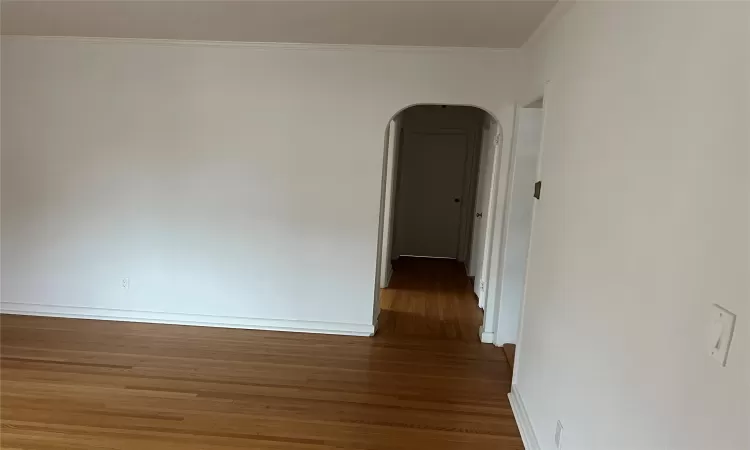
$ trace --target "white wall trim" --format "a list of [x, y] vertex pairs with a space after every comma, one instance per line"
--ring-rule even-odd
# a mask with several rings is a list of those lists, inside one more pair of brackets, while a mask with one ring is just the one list
[[[497, 287], [500, 282], [498, 269], [500, 262], [500, 253], [502, 242], [503, 230], [507, 208], [506, 197], [508, 186], [509, 165], [511, 148], [507, 130], [513, 130], [515, 126], [515, 108], [504, 112], [509, 115], [508, 120], [502, 121], [497, 118], [498, 130], [495, 139], [495, 152], [491, 182], [488, 215], [488, 227], [485, 245], [485, 256], [481, 275], [485, 282], [483, 297], [478, 295], [485, 311], [482, 329], [492, 330], [493, 338], [490, 342], [494, 342], [494, 331], [497, 318]], [[503, 127], [503, 122], [510, 127]]]
[[392, 248], [393, 250], [395, 192], [397, 171], [399, 144], [401, 133], [401, 119], [398, 115], [389, 121], [386, 133], [385, 160], [383, 171], [384, 172], [381, 198], [380, 231], [378, 236], [379, 242], [379, 252], [378, 257], [380, 284], [381, 289], [388, 286], [392, 270]]
[[494, 332], [488, 331], [481, 331], [481, 328], [480, 330], [480, 341], [483, 343], [494, 343]]
[[358, 324], [278, 319], [264, 319], [240, 317], [142, 311], [86, 307], [78, 307], [8, 302], [1, 302], [0, 311], [5, 314], [90, 319], [169, 324], [278, 331], [343, 335], [358, 336], [373, 336], [375, 328], [373, 324]]
[[[489, 289], [491, 274], [490, 270], [491, 268], [493, 242], [495, 238], [495, 221], [504, 216], [505, 205], [500, 217], [498, 216], [496, 203], [499, 197], [501, 172], [503, 168], [502, 164], [504, 159], [503, 150], [505, 135], [505, 131], [499, 119], [494, 119], [497, 129], [493, 141], [493, 149], [488, 202], [486, 206], [485, 216], [486, 222], [482, 225], [486, 227], [484, 247], [482, 250], [482, 260], [481, 273], [478, 274], [480, 287], [484, 282], [484, 290], [477, 293], [480, 301], [480, 308], [484, 309], [487, 304], [487, 296]], [[487, 317], [485, 316], [485, 325], [487, 322]]]
[[392, 265], [393, 264], [389, 265], [389, 271], [386, 279], [384, 288], [387, 288], [390, 284], [392, 276], [394, 272]]
[[342, 51], [366, 51], [389, 52], [425, 53], [452, 53], [475, 54], [521, 53], [519, 48], [456, 47], [439, 47], [417, 46], [346, 44], [302, 43], [230, 41], [192, 40], [137, 38], [66, 36], [3, 35], [2, 40], [13, 39], [60, 40], [93, 43], [115, 43], [126, 44], [130, 43], [173, 46], [195, 46], [236, 47], [264, 49], [289, 50]]
[[511, 391], [508, 395], [513, 414], [519, 429], [524, 446], [526, 450], [541, 450], [521, 396], [516, 384], [512, 384]]

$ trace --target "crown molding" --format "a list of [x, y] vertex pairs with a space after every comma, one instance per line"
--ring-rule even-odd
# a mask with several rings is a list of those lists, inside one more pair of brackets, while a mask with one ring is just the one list
[[141, 44], [167, 46], [219, 47], [232, 48], [250, 48], [262, 50], [288, 50], [329, 51], [380, 52], [431, 54], [449, 53], [460, 54], [497, 54], [518, 53], [520, 49], [512, 48], [458, 47], [401, 46], [393, 45], [334, 44], [305, 43], [261, 42], [188, 40], [139, 38], [99, 37], [64, 36], [10, 35], [2, 35], [2, 40], [42, 40], [78, 42], [104, 44]]
[[574, 6], [578, 0], [559, 0], [553, 7], [542, 22], [526, 41], [520, 48], [524, 49], [536, 42]]

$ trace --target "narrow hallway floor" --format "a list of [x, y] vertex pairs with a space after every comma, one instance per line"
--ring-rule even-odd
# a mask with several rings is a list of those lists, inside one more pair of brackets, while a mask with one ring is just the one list
[[463, 265], [455, 260], [441, 259], [401, 257], [393, 262], [393, 274], [388, 288], [381, 289], [381, 310], [379, 318], [378, 336], [411, 337], [479, 342], [479, 328], [482, 324], [483, 314], [474, 296], [471, 284]]

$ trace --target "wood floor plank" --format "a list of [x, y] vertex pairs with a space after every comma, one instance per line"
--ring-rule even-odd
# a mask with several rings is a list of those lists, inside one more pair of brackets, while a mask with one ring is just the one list
[[467, 342], [479, 342], [479, 329], [482, 323], [482, 312], [475, 299], [472, 285], [463, 265], [455, 260], [402, 257], [392, 263], [394, 271], [388, 287], [381, 290], [381, 311], [379, 319], [379, 331], [380, 335], [455, 340]]
[[402, 279], [399, 290], [382, 304], [396, 314], [385, 321], [385, 330], [373, 338], [335, 336], [86, 320], [0, 315], [0, 448], [46, 450], [141, 449], [220, 450], [236, 449], [289, 450], [352, 449], [375, 450], [485, 450], [523, 450], [522, 445], [506, 394], [510, 385], [510, 371], [502, 349], [479, 343], [473, 332], [478, 316], [458, 278], [429, 282], [424, 274], [413, 278], [414, 290]]
[[510, 376], [501, 350], [466, 342], [457, 343], [383, 338], [357, 338], [94, 321], [13, 316], [2, 316], [1, 394], [2, 448], [35, 449], [113, 449], [140, 448], [222, 449], [241, 448], [282, 449], [321, 448], [384, 449], [522, 449], [505, 393]]

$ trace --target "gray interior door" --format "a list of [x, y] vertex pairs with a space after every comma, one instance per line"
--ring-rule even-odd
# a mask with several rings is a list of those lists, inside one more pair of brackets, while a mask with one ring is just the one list
[[461, 205], [467, 153], [467, 137], [463, 134], [444, 134], [410, 133], [405, 138], [400, 160], [399, 183], [397, 195], [396, 230], [396, 254], [403, 255], [456, 258], [458, 252]]

